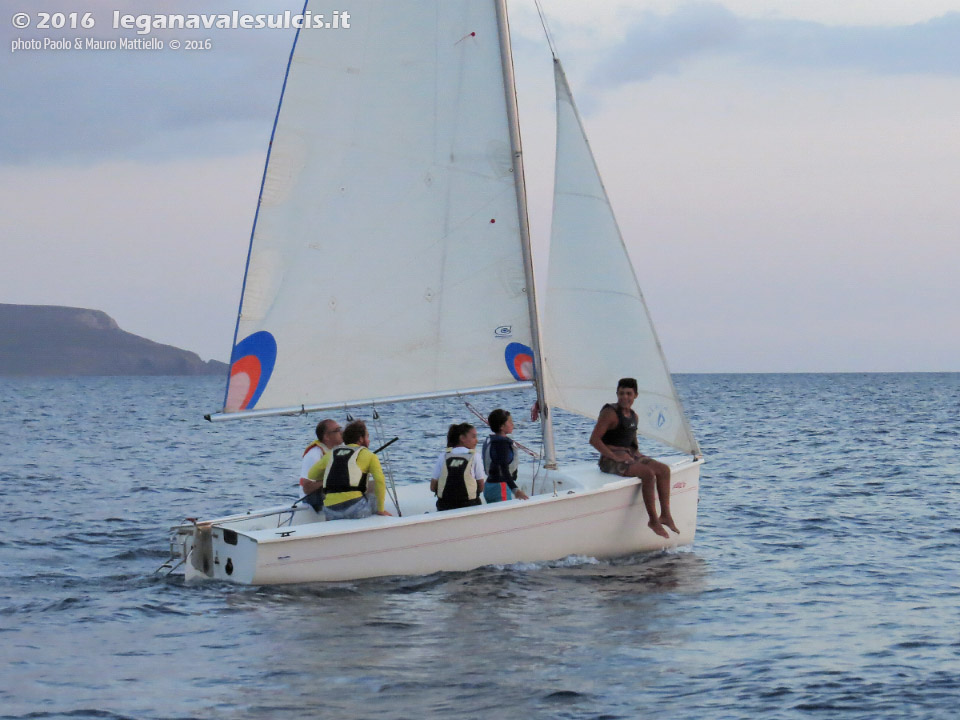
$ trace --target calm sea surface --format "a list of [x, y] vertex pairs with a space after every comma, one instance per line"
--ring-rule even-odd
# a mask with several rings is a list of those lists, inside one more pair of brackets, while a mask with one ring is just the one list
[[[960, 374], [877, 375], [681, 375], [676, 380], [705, 453], [697, 541], [691, 549], [604, 561], [582, 557], [546, 564], [483, 568], [474, 572], [291, 587], [184, 586], [182, 577], [153, 574], [168, 556], [166, 529], [186, 516], [219, 514], [295, 499], [300, 454], [318, 417], [209, 424], [200, 417], [223, 400], [218, 379], [146, 378], [0, 379], [0, 658], [0, 718], [671, 718], [957, 718], [960, 696]], [[391, 460], [398, 478], [426, 478], [448, 422], [471, 418], [456, 400], [382, 409], [385, 437], [400, 436]], [[590, 423], [567, 415], [557, 423], [560, 458], [587, 460]], [[481, 412], [502, 404], [522, 419], [529, 395], [475, 398]], [[535, 426], [518, 422], [517, 439], [536, 444]]]

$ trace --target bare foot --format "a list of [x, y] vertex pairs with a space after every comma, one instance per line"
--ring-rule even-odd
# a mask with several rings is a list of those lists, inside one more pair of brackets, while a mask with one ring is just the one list
[[680, 532], [674, 521], [672, 517], [668, 515], [661, 515], [659, 519], [660, 523], [664, 525], [674, 532], [679, 534]]
[[658, 535], [664, 538], [669, 539], [669, 535], [659, 521], [651, 519], [648, 523], [648, 527], [654, 531]]

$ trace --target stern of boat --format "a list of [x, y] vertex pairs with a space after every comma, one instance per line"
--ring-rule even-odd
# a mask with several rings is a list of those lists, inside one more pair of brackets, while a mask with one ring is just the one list
[[203, 523], [192, 523], [174, 527], [172, 541], [175, 545], [177, 553], [183, 562], [185, 580], [189, 583], [202, 580], [222, 580], [231, 582], [248, 583], [252, 580], [257, 550], [256, 541], [234, 530]]
[[231, 516], [208, 521], [198, 521], [190, 519], [171, 529], [171, 552], [183, 562], [185, 579], [188, 583], [203, 580], [217, 580], [245, 584], [252, 582], [257, 570], [258, 542], [250, 533], [260, 530], [270, 529], [285, 533], [284, 529], [323, 521], [323, 517], [308, 506], [294, 508], [284, 506], [255, 513]]

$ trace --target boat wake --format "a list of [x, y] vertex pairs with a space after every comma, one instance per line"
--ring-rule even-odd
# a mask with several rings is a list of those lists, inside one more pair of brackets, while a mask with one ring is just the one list
[[569, 568], [600, 564], [604, 562], [593, 557], [580, 555], [572, 555], [555, 561], [541, 562], [523, 562], [504, 565], [495, 565], [489, 566], [500, 571], [509, 570], [520, 572], [534, 572], [547, 569]]

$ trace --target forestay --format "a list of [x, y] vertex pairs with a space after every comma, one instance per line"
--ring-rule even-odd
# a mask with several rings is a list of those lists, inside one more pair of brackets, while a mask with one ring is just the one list
[[531, 334], [495, 3], [466, 0], [421, 0], [401, 3], [353, 0], [349, 30], [301, 30], [292, 55], [268, 160], [252, 238], [225, 403], [226, 412], [381, 399], [517, 383], [532, 375]]
[[557, 104], [557, 141], [553, 216], [543, 331], [546, 391], [552, 405], [595, 419], [604, 403], [613, 400], [615, 383], [619, 377], [636, 377], [640, 392], [634, 407], [639, 417], [639, 433], [690, 453], [699, 454], [699, 448], [682, 409], [617, 224], [560, 63], [555, 61]]

